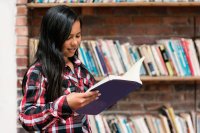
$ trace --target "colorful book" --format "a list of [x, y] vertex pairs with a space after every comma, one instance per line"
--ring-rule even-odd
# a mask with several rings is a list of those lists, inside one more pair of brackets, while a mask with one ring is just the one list
[[159, 45], [159, 48], [165, 63], [169, 74], [171, 76], [175, 75], [174, 74], [174, 72], [172, 64], [170, 62], [169, 56], [167, 51], [164, 45], [160, 44], [162, 45]]

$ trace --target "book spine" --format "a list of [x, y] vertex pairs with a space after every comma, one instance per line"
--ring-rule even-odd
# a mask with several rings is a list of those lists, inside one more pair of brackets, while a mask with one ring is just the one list
[[181, 68], [179, 67], [178, 60], [177, 60], [175, 51], [172, 46], [173, 45], [171, 41], [172, 40], [167, 40], [166, 43], [164, 43], [165, 46], [168, 51], [170, 57], [174, 66], [177, 76], [181, 76]]
[[[133, 46], [132, 49], [133, 53], [133, 57], [135, 61], [135, 62], [139, 60], [141, 57], [140, 52], [139, 54], [139, 49], [138, 48]], [[140, 73], [142, 75], [147, 75], [147, 71], [143, 62]]]
[[200, 74], [200, 68], [198, 59], [197, 55], [197, 51], [196, 51], [194, 43], [192, 39], [186, 39], [188, 46], [190, 57], [192, 61], [192, 63], [194, 70], [194, 74], [195, 76], [199, 76]]
[[184, 69], [181, 63], [182, 63], [179, 57], [177, 48], [176, 47], [177, 44], [175, 43], [177, 43], [176, 40], [170, 40], [169, 44], [171, 49], [172, 49], [172, 51], [174, 55], [175, 59], [177, 63], [177, 65], [180, 71], [180, 76], [184, 76], [185, 74]]
[[100, 61], [100, 59], [97, 52], [96, 47], [97, 43], [96, 45], [96, 41], [95, 41], [92, 43], [92, 47], [95, 54], [96, 60], [97, 58], [98, 65], [100, 69], [101, 75], [104, 76], [106, 75], [104, 72], [102, 65]]
[[117, 42], [119, 41], [114, 41], [114, 45], [117, 52], [117, 54], [121, 64], [122, 64], [124, 71], [128, 71], [127, 70], [123, 57], [121, 45]]
[[165, 45], [159, 45], [160, 53], [161, 51], [162, 56], [167, 68], [168, 72], [170, 76], [173, 76], [174, 74], [172, 67], [170, 63], [168, 54], [164, 46]]
[[156, 49], [158, 49], [156, 45], [152, 45], [151, 48], [153, 56], [158, 67], [159, 71], [161, 75], [166, 76], [168, 75], [167, 68], [166, 70], [165, 64], [160, 53], [159, 54], [160, 51]]
[[106, 67], [106, 65], [103, 57], [102, 52], [101, 52], [99, 47], [98, 44], [95, 46], [95, 48], [97, 52], [97, 54], [98, 56], [103, 69], [104, 74], [107, 75], [108, 75], [108, 71]]
[[98, 44], [99, 48], [100, 52], [101, 51], [105, 64], [108, 72], [108, 74], [112, 74], [113, 73], [111, 65], [109, 61], [109, 58], [104, 48], [105, 43], [104, 45], [103, 40], [98, 40], [99, 44], [98, 42], [99, 46]]
[[103, 44], [102, 47], [102, 51], [104, 51], [104, 53], [108, 58], [108, 62], [110, 65], [112, 70], [112, 74], [117, 74], [118, 73], [116, 65], [112, 56], [109, 50], [109, 46], [108, 48], [109, 42], [108, 44], [107, 40], [101, 40], [102, 44]]
[[96, 56], [93, 48], [92, 45], [94, 46], [95, 45], [95, 41], [90, 40], [89, 42], [88, 40], [88, 47], [90, 50], [94, 63], [95, 66], [97, 71], [98, 76], [102, 76], [102, 75], [99, 64], [98, 65], [98, 60]]
[[90, 72], [91, 70], [88, 60], [85, 49], [84, 50], [84, 46], [82, 42], [80, 45], [80, 48], [79, 48], [82, 56], [83, 58], [84, 63], [88, 70], [89, 68]]
[[186, 60], [188, 61], [188, 65], [192, 76], [196, 75], [194, 74], [194, 70], [191, 59], [189, 53], [189, 49], [188, 44], [185, 39], [182, 38], [181, 40], [181, 44], [185, 54]]
[[150, 59], [147, 51], [145, 47], [145, 45], [140, 46], [138, 47], [139, 49], [139, 51], [142, 57], [143, 56], [147, 58], [144, 60], [144, 62], [145, 66], [148, 73], [148, 75], [152, 76], [156, 76], [156, 72], [154, 67], [153, 64]]
[[179, 44], [178, 42], [178, 47], [180, 50], [180, 55], [183, 60], [185, 68], [186, 74], [186, 76], [191, 76], [191, 72], [189, 66], [188, 61], [186, 57], [186, 55], [183, 49], [183, 47], [181, 43], [181, 40], [178, 40]]

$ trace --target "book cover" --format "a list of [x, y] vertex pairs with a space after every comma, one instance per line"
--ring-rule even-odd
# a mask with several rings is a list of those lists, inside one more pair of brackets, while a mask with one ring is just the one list
[[98, 114], [107, 109], [111, 106], [115, 104], [117, 101], [126, 96], [131, 92], [138, 89], [142, 86], [142, 82], [140, 79], [140, 70], [144, 57], [143, 57], [132, 66], [124, 75], [120, 76], [110, 75], [97, 83], [86, 91], [100, 90], [98, 91], [102, 94], [101, 95], [98, 100], [96, 100], [85, 106], [84, 107], [77, 110], [75, 111], [79, 114], [89, 114], [94, 115]]

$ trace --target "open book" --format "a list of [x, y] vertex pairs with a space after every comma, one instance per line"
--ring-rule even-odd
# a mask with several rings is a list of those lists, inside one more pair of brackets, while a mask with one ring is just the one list
[[120, 76], [109, 75], [103, 79], [87, 90], [87, 91], [100, 90], [98, 91], [102, 94], [101, 95], [98, 100], [96, 100], [85, 106], [84, 107], [77, 110], [75, 111], [79, 114], [86, 114], [95, 115], [100, 113], [108, 108], [117, 102], [117, 101], [126, 96], [131, 92], [138, 89], [142, 86], [142, 83], [140, 79], [140, 68], [141, 68], [144, 57], [143, 57], [132, 66], [124, 75]]

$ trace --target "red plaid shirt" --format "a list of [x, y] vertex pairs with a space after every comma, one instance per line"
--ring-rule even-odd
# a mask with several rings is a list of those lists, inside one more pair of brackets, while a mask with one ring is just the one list
[[66, 100], [67, 94], [74, 92], [84, 92], [95, 83], [95, 80], [91, 74], [81, 64], [80, 60], [76, 59], [75, 58], [74, 62], [74, 73], [67, 65], [65, 68], [64, 79], [62, 84], [63, 90], [63, 95], [56, 99], [55, 101], [47, 103], [45, 101], [45, 96], [46, 88], [48, 84], [47, 78], [43, 75], [42, 68], [41, 64], [37, 62], [32, 66], [29, 69], [26, 76], [26, 84], [24, 90], [24, 95], [21, 102], [20, 106], [19, 115], [19, 119], [22, 125], [26, 130], [33, 131], [39, 131], [60, 133], [71, 132], [69, 133], [92, 132], [89, 124], [88, 115], [78, 115], [70, 109]]

